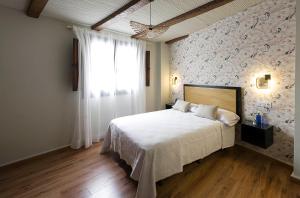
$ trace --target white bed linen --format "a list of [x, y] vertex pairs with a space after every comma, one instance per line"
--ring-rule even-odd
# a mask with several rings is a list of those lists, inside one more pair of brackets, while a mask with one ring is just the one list
[[227, 127], [219, 121], [215, 121], [195, 116], [191, 113], [185, 113], [171, 109], [167, 110], [153, 112], [118, 118], [111, 121], [107, 135], [105, 138], [101, 153], [107, 152], [111, 150], [115, 152], [119, 153], [121, 159], [125, 160], [132, 168], [132, 172], [130, 176], [134, 179], [138, 181], [138, 187], [136, 197], [141, 198], [152, 198], [156, 196], [156, 187], [155, 182], [177, 173], [182, 172], [183, 166], [196, 160], [201, 159], [222, 148], [230, 147], [234, 145], [234, 127]]

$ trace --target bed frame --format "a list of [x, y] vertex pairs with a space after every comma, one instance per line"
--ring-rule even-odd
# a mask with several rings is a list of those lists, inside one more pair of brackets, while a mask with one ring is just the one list
[[204, 104], [215, 105], [222, 108], [233, 112], [240, 116], [240, 118], [242, 118], [241, 105], [241, 87], [234, 87], [216, 86], [202, 85], [184, 84], [184, 89], [183, 87], [184, 95], [184, 100], [193, 103], [200, 104]]

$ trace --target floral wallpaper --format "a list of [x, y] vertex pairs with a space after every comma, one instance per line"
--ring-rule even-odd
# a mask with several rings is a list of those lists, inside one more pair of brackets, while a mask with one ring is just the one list
[[[171, 75], [178, 77], [179, 84], [171, 88], [171, 96], [172, 100], [183, 97], [183, 83], [228, 86], [238, 86], [243, 88], [243, 119], [253, 120], [256, 113], [259, 111], [263, 113], [269, 123], [275, 126], [274, 135], [274, 144], [266, 150], [240, 141], [238, 134], [237, 141], [238, 143], [255, 150], [287, 163], [292, 164], [293, 156], [293, 139], [295, 127], [295, 89], [295, 52], [296, 30], [296, 0], [267, 0], [233, 16], [224, 19], [212, 25], [207, 28], [192, 34], [186, 39], [173, 44], [170, 48], [170, 55]], [[270, 89], [256, 89], [256, 78], [266, 74], [271, 74]]]

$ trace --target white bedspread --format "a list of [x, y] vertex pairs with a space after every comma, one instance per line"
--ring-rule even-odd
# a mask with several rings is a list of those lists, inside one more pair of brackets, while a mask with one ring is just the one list
[[194, 161], [205, 157], [213, 152], [226, 147], [233, 146], [234, 142], [234, 132], [227, 132], [221, 122], [198, 117], [190, 113], [185, 113], [171, 109], [167, 110], [153, 112], [118, 118], [111, 121], [107, 135], [105, 138], [101, 153], [107, 152], [111, 150], [115, 152], [119, 153], [121, 159], [125, 160], [132, 168], [132, 172], [130, 176], [134, 179], [138, 181], [138, 187], [136, 197], [141, 198], [152, 198], [156, 196], [156, 187], [155, 182], [177, 173], [182, 172], [183, 166]]

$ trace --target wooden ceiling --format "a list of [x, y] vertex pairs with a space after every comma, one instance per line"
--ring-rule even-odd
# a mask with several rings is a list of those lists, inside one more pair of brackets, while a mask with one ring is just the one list
[[122, 18], [123, 18], [129, 15], [146, 5], [151, 1], [148, 0], [132, 0], [114, 12], [98, 22], [91, 26], [91, 29], [100, 31], [103, 28], [100, 26], [108, 26], [116, 22]]
[[[0, 5], [17, 8], [17, 4], [27, 2], [27, 15], [36, 18], [41, 15], [55, 18], [66, 21], [72, 24], [76, 24], [88, 26], [95, 30], [110, 29], [128, 34], [135, 38], [139, 38], [140, 33], [135, 35], [129, 24], [131, 20], [146, 24], [149, 23], [149, 0], [116, 0], [112, 1], [102, 0], [91, 0], [87, 1], [71, 0], [29, 0], [18, 0], [17, 3], [11, 0], [1, 0]], [[152, 20], [154, 25], [161, 24], [170, 26], [169, 30], [159, 37], [152, 40], [155, 41], [166, 41], [170, 40], [174, 41], [178, 37], [183, 38], [188, 34], [206, 27], [211, 24], [219, 20], [243, 10], [258, 3], [263, 0], [174, 0], [155, 0], [152, 4], [153, 15]]]
[[46, 5], [48, 1], [49, 0], [31, 0], [31, 2], [29, 4], [27, 11], [27, 15], [34, 18], [38, 18]]
[[[170, 27], [177, 24], [189, 19], [195, 17], [199, 15], [207, 12], [211, 10], [215, 9], [228, 3], [234, 1], [232, 0], [213, 0], [205, 4], [199, 6], [191, 10], [172, 18], [161, 23], [155, 26], [154, 27], [154, 28], [158, 26], [165, 26]], [[140, 38], [141, 34], [142, 36], [144, 32], [142, 32], [132, 36], [132, 38]]]

